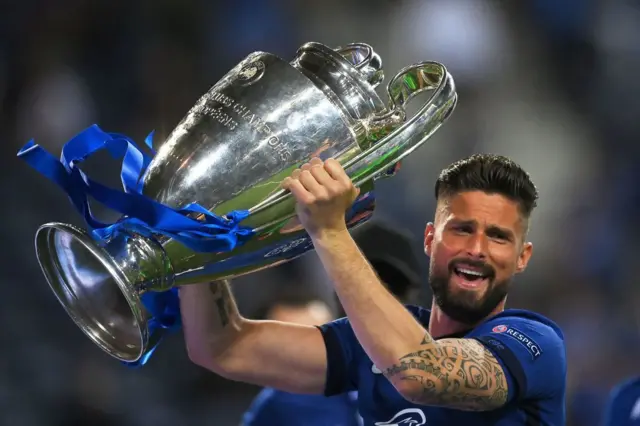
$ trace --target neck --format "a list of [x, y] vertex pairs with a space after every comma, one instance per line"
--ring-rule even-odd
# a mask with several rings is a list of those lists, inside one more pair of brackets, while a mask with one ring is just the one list
[[445, 336], [452, 335], [475, 328], [479, 324], [483, 322], [487, 319], [505, 310], [506, 299], [500, 302], [492, 312], [484, 318], [476, 323], [471, 325], [454, 320], [444, 313], [433, 299], [429, 324], [429, 334], [435, 339]]

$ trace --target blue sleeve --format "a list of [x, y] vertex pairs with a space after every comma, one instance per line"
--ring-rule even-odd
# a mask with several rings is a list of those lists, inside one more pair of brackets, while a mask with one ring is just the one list
[[473, 338], [481, 342], [493, 353], [505, 372], [509, 386], [509, 400], [530, 398], [534, 399], [547, 398], [563, 393], [566, 386], [566, 355], [564, 341], [560, 333], [550, 326], [541, 322], [529, 318], [517, 317], [501, 317], [489, 321], [475, 329], [468, 337]]
[[634, 380], [624, 382], [615, 387], [610, 394], [605, 407], [602, 426], [623, 426], [632, 424], [640, 419], [640, 381]]
[[327, 374], [324, 396], [331, 396], [357, 390], [358, 377], [357, 352], [359, 345], [351, 326], [347, 318], [342, 318], [326, 324], [319, 327], [324, 339], [326, 349], [327, 361]]
[[278, 422], [278, 420], [282, 411], [277, 407], [278, 403], [274, 389], [266, 388], [259, 393], [256, 397], [247, 411], [243, 416], [241, 426], [268, 426]]
[[617, 406], [617, 392], [613, 392], [605, 405], [603, 421], [602, 422], [602, 426], [620, 426], [624, 424], [623, 416], [621, 408]]

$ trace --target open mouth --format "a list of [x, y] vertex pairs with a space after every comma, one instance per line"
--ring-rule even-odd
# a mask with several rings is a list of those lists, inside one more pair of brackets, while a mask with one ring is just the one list
[[476, 288], [481, 286], [488, 282], [491, 274], [486, 272], [486, 268], [481, 268], [473, 267], [465, 265], [454, 266], [453, 271], [454, 275], [458, 278], [457, 283], [464, 287], [472, 288]]

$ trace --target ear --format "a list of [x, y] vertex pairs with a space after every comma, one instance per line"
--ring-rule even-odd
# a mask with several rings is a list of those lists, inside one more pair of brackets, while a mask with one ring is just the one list
[[528, 264], [533, 252], [533, 243], [529, 242], [524, 243], [521, 251], [517, 260], [516, 273], [524, 272]]
[[432, 245], [434, 237], [435, 228], [433, 223], [429, 222], [426, 227], [425, 229], [424, 240], [424, 250], [425, 254], [429, 257], [431, 257], [432, 251]]

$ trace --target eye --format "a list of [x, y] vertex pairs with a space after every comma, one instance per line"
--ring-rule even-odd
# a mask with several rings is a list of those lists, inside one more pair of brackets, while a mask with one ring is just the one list
[[487, 232], [487, 236], [492, 239], [498, 242], [505, 243], [506, 243], [512, 240], [509, 234], [503, 231], [499, 230], [491, 230]]
[[459, 234], [463, 234], [464, 235], [473, 233], [473, 230], [472, 226], [468, 225], [458, 225], [454, 227], [454, 231]]

